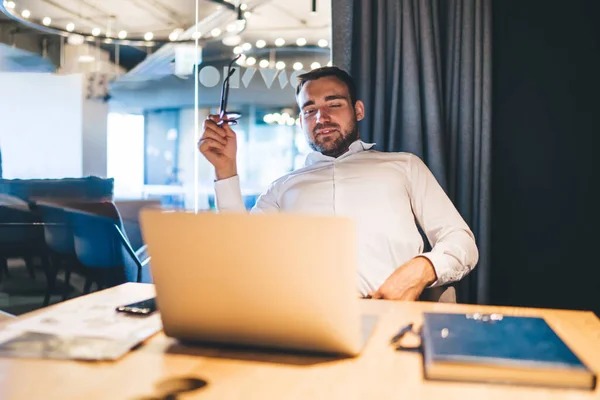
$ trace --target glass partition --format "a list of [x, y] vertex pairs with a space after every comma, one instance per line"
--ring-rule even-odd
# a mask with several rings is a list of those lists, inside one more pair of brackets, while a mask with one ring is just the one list
[[[177, 209], [206, 210], [215, 209], [214, 169], [196, 148], [204, 119], [218, 112], [222, 86], [229, 62], [239, 55], [230, 83], [229, 107], [242, 115], [235, 129], [238, 141], [238, 169], [246, 208], [250, 208], [273, 180], [303, 165], [309, 148], [297, 124], [298, 110], [295, 100], [297, 74], [330, 63], [331, 6], [328, 0], [271, 0], [81, 1], [0, 0], [0, 201], [0, 309], [19, 313], [87, 291], [106, 284], [92, 276], [66, 273], [78, 257], [71, 241], [68, 258], [47, 241], [47, 226], [67, 226], [66, 222], [48, 222], [41, 211], [45, 204], [65, 208], [85, 207], [82, 203], [113, 207], [111, 216], [133, 251], [144, 247], [138, 218], [140, 209], [150, 205]], [[30, 287], [29, 278], [37, 290], [35, 297], [17, 305], [8, 287]], [[34, 227], [22, 241], [6, 243], [16, 237], [14, 226]], [[106, 216], [106, 210], [85, 211]]]

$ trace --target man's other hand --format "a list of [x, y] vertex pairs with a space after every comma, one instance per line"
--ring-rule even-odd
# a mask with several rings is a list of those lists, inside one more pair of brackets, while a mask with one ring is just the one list
[[425, 257], [419, 256], [412, 259], [395, 270], [386, 280], [376, 292], [370, 294], [371, 298], [375, 299], [398, 300], [412, 301], [417, 300], [420, 295], [425, 288], [434, 282], [437, 278], [433, 264]]

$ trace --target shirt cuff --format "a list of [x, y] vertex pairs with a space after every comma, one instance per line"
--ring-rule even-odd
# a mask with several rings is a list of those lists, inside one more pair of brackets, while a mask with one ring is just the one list
[[448, 266], [446, 258], [444, 254], [437, 253], [433, 252], [427, 252], [419, 255], [420, 257], [424, 257], [428, 259], [432, 264], [436, 274], [437, 280], [432, 283], [429, 287], [433, 287], [440, 286], [453, 281], [453, 274], [450, 266]]
[[239, 177], [238, 175], [225, 179], [215, 181], [215, 189], [216, 207], [219, 212], [241, 212], [246, 211], [242, 196]]

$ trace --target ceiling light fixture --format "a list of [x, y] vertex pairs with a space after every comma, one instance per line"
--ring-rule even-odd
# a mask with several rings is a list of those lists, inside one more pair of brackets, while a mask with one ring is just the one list
[[242, 49], [245, 51], [247, 51], [251, 50], [252, 46], [250, 43], [245, 43], [242, 45]]
[[213, 28], [215, 29], [211, 30], [211, 34], [213, 37], [217, 37], [221, 34], [221, 30], [218, 28]]
[[234, 35], [232, 36], [227, 36], [222, 39], [222, 43], [227, 46], [238, 46], [241, 42], [242, 38], [238, 35]]
[[328, 46], [328, 41], [324, 39], [320, 39], [318, 42], [318, 46], [323, 48]]
[[293, 65], [293, 69], [296, 71], [298, 71], [302, 69], [303, 68], [303, 64], [300, 62], [295, 62]]
[[276, 67], [278, 70], [282, 70], [285, 69], [286, 65], [285, 62], [281, 61], [280, 61], [276, 63]]
[[270, 63], [269, 62], [268, 60], [264, 59], [259, 62], [259, 66], [262, 68], [268, 68]]
[[23, 10], [21, 14], [23, 18], [27, 19], [31, 16], [31, 12], [29, 10], [25, 9], [26, 10]]
[[50, 17], [44, 17], [42, 21], [43, 25], [48, 26], [50, 25], [52, 21]]
[[321, 64], [318, 62], [313, 62], [311, 65], [311, 69], [316, 69], [321, 67]]
[[250, 11], [246, 11], [244, 14], [244, 17], [247, 19], [251, 17], [252, 13]]
[[147, 32], [146, 34], [145, 32], [144, 38], [146, 41], [150, 41], [152, 40], [154, 36], [152, 32]]
[[266, 42], [263, 40], [258, 40], [256, 43], [256, 47], [259, 48], [264, 48], [266, 46]]
[[235, 46], [233, 50], [233, 53], [236, 54], [240, 54], [244, 51], [243, 50], [241, 46]]
[[285, 44], [285, 40], [282, 38], [277, 38], [275, 41], [275, 45], [278, 47], [280, 47], [284, 45]]
[[5, 2], [5, 7], [9, 9], [13, 9], [17, 6], [16, 5], [14, 1], [7, 1], [9, 2]]
[[246, 10], [248, 6], [246, 5], [248, 4], [243, 3], [245, 4], [241, 4], [240, 7], [241, 10], [244, 11]]
[[91, 33], [92, 33], [93, 36], [99, 36], [101, 32], [101, 29], [99, 28], [93, 28]]
[[253, 57], [248, 57], [246, 60], [246, 64], [250, 66], [252, 66], [256, 64], [256, 59]]
[[176, 41], [179, 37], [182, 32], [183, 34], [183, 29], [179, 28], [175, 28], [169, 35], [169, 40], [172, 41]]
[[70, 32], [74, 32], [73, 31], [75, 28], [75, 24], [71, 22], [66, 25], [66, 30]]
[[124, 40], [122, 39], [126, 39], [127, 35], [127, 31], [123, 30], [121, 30], [118, 34], [118, 38]]
[[299, 38], [296, 40], [296, 44], [299, 46], [305, 46], [307, 44], [307, 40], [304, 38]]
[[192, 38], [195, 40], [200, 39], [202, 36], [202, 32], [198, 31], [192, 34]]
[[83, 54], [85, 55], [80, 55], [78, 58], [78, 62], [81, 63], [90, 63], [95, 61], [95, 57], [91, 55], [87, 54]]

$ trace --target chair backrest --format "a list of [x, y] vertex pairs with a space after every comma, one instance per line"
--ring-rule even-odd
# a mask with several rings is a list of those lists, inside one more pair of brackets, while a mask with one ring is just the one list
[[7, 195], [3, 195], [0, 204], [0, 244], [7, 245], [11, 243], [18, 243], [20, 244], [28, 242], [31, 246], [36, 246], [43, 241], [43, 231], [40, 219], [29, 208], [28, 203], [24, 202], [19, 199]]
[[44, 226], [44, 234], [46, 243], [50, 249], [56, 253], [63, 255], [75, 255], [74, 238], [71, 222], [67, 213], [60, 205], [39, 202], [35, 204], [35, 208], [41, 216]]
[[118, 211], [113, 202], [99, 202], [97, 203], [87, 203], [71, 204], [64, 208], [70, 219], [73, 231], [75, 252], [80, 262], [84, 265], [91, 268], [113, 268], [121, 270], [111, 284], [115, 284], [137, 280], [137, 267], [133, 260], [127, 255], [118, 229], [122, 230], [122, 223]]

